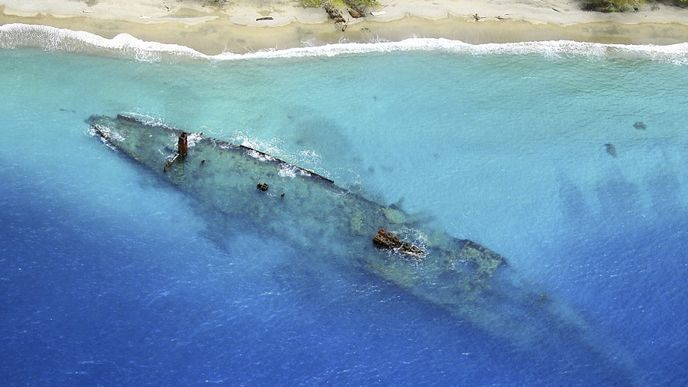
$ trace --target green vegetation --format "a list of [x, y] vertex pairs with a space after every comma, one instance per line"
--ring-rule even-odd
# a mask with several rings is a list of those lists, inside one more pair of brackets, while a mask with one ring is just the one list
[[322, 3], [322, 0], [301, 0], [301, 5], [305, 8], [309, 8], [320, 7]]
[[602, 12], [622, 12], [632, 10], [637, 10], [644, 0], [583, 0], [583, 9], [588, 10]]
[[379, 5], [378, 1], [376, 0], [353, 0], [352, 2], [356, 3], [362, 6], [369, 7], [373, 7]]
[[[369, 7], [373, 7], [379, 5], [378, 0], [349, 0], [350, 3], [354, 3], [360, 7], [364, 8]], [[325, 0], [300, 0], [302, 6], [307, 8], [312, 7], [321, 7]], [[335, 6], [339, 7], [343, 7], [347, 5], [345, 0], [331, 0], [330, 3]]]
[[[645, 0], [583, 0], [583, 9], [592, 11], [605, 12], [616, 12], [637, 11], [645, 2]], [[656, 2], [684, 7], [688, 7], [688, 0], [658, 0]]]

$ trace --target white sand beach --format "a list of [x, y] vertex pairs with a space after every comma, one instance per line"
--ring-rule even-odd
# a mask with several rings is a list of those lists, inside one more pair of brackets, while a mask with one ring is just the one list
[[[202, 0], [0, 0], [0, 24], [15, 23], [40, 24], [89, 32], [110, 38], [120, 33], [128, 33], [140, 39], [185, 45], [207, 54], [215, 54], [228, 51], [239, 53], [268, 49], [280, 49], [345, 41], [364, 42], [379, 40], [399, 40], [411, 37], [448, 38], [473, 43], [492, 43], [562, 39], [606, 43], [643, 44], [669, 44], [688, 41], [688, 9], [656, 4], [645, 4], [637, 12], [607, 13], [583, 11], [578, 0], [492, 0], [487, 2], [474, 0], [383, 0], [364, 18], [354, 19], [345, 13], [347, 24], [344, 31], [329, 20], [322, 8], [303, 8], [298, 1], [280, 0], [235, 0], [218, 6]], [[272, 20], [256, 20], [268, 17]]]

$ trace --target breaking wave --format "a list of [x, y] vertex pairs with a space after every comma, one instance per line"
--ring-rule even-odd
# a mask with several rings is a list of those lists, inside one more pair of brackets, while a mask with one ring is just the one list
[[216, 55], [207, 55], [185, 46], [144, 41], [124, 33], [109, 39], [88, 32], [63, 29], [40, 25], [15, 24], [0, 25], [0, 48], [9, 49], [29, 47], [48, 50], [127, 57], [143, 61], [152, 61], [188, 59], [219, 61], [274, 58], [327, 57], [356, 54], [413, 51], [432, 51], [478, 55], [499, 54], [538, 54], [548, 57], [559, 57], [572, 56], [637, 58], [671, 63], [679, 65], [688, 65], [688, 43], [668, 45], [636, 45], [608, 44], [566, 41], [546, 41], [505, 43], [470, 44], [455, 40], [430, 38], [411, 38], [396, 42], [384, 41], [365, 43], [340, 43], [318, 46], [293, 48], [281, 50], [269, 50], [240, 54], [226, 52]]

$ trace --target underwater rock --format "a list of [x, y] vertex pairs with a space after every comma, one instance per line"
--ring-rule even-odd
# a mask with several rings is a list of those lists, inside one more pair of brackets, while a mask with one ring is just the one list
[[605, 146], [606, 152], [613, 157], [617, 157], [617, 153], [616, 149], [614, 145], [610, 143], [606, 143]]
[[645, 123], [641, 121], [638, 121], [634, 123], [633, 127], [638, 130], [646, 130], [647, 127]]
[[267, 192], [269, 188], [269, 185], [266, 183], [258, 183], [257, 185], [257, 189], [262, 192]]
[[386, 220], [392, 224], [401, 224], [404, 222], [405, 218], [404, 214], [399, 210], [395, 208], [389, 207], [387, 207], [383, 209], [384, 217], [385, 215]]

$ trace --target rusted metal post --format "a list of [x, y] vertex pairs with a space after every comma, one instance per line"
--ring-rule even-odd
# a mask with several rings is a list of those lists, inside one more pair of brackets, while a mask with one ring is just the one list
[[187, 156], [188, 152], [188, 143], [187, 138], [188, 136], [186, 132], [182, 132], [179, 137], [178, 140], [177, 153], [178, 153], [180, 157], [184, 158]]

